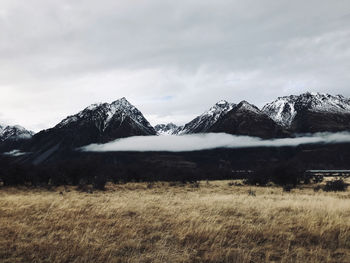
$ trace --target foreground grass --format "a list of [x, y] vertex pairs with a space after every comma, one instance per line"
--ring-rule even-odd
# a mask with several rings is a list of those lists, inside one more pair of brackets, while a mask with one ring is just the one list
[[285, 193], [279, 188], [264, 188], [241, 186], [229, 186], [227, 181], [219, 182], [201, 182], [199, 189], [189, 186], [171, 186], [165, 183], [158, 183], [150, 187], [142, 183], [109, 186], [105, 192], [81, 193], [74, 190], [67, 192], [60, 188], [53, 191], [10, 188], [0, 188], [0, 262], [241, 262], [350, 262], [350, 192], [336, 193], [315, 192], [311, 189], [294, 190], [290, 193]]

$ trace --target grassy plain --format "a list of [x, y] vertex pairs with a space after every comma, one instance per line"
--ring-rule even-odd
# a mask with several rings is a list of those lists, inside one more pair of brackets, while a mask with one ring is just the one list
[[169, 183], [132, 183], [117, 185], [107, 185], [107, 190], [103, 192], [83, 193], [70, 188], [57, 188], [53, 190], [18, 188], [0, 188], [0, 262], [195, 262], [240, 262], [350, 262], [350, 191], [338, 193], [315, 192], [311, 186], [293, 190], [288, 194], [277, 187], [254, 187], [229, 185], [229, 181], [215, 181], [213, 182], [201, 182], [198, 188], [193, 185], [169, 185]]

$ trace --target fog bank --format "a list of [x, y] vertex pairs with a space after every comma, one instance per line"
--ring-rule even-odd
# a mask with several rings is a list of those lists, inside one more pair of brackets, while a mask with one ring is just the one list
[[150, 151], [158, 151], [179, 152], [205, 150], [219, 148], [237, 148], [260, 147], [270, 147], [293, 146], [297, 146], [302, 144], [333, 143], [350, 142], [350, 132], [340, 132], [338, 133], [318, 133], [310, 135], [305, 135], [294, 138], [289, 138], [265, 140], [255, 137], [243, 136], [239, 136], [222, 133], [193, 134], [189, 135], [174, 136], [137, 136], [120, 139], [104, 144], [92, 144], [81, 148], [82, 151], [91, 152], [102, 152], [125, 151], [137, 151], [141, 152]]
[[29, 153], [22, 152], [19, 150], [16, 149], [8, 152], [3, 153], [3, 155], [8, 156], [10, 156], [15, 157], [25, 155]]

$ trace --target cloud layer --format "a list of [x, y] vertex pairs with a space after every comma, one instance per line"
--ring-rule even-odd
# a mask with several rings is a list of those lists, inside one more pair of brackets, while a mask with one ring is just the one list
[[297, 146], [303, 144], [328, 143], [350, 142], [350, 133], [346, 132], [341, 132], [339, 133], [318, 133], [311, 135], [307, 135], [295, 138], [288, 138], [268, 140], [263, 140], [259, 138], [246, 136], [236, 136], [223, 133], [194, 134], [190, 135], [174, 136], [138, 136], [121, 139], [116, 140], [112, 142], [104, 144], [92, 144], [81, 148], [82, 151], [93, 152], [133, 151], [138, 151], [142, 152], [147, 151], [161, 151], [178, 152], [204, 150], [219, 148], [237, 148], [260, 147], [270, 147]]
[[317, 91], [350, 96], [350, 73], [350, 2], [346, 0], [317, 0], [301, 1], [249, 0], [245, 1], [231, 0], [204, 1], [200, 0], [187, 1], [153, 0], [136, 1], [92, 0], [34, 0], [25, 6], [21, 0], [2, 0], [0, 8], [0, 120], [9, 124], [20, 124], [36, 131], [52, 126], [68, 115], [72, 114], [95, 102], [109, 102], [125, 96], [143, 112], [152, 123], [172, 121], [182, 125], [221, 99], [237, 102], [244, 99], [260, 106], [278, 96], [301, 93], [307, 91]]

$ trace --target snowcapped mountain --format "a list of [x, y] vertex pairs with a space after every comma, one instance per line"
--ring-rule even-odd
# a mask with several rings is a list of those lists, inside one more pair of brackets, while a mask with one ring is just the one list
[[282, 126], [293, 130], [296, 132], [307, 132], [330, 131], [335, 131], [348, 130], [350, 127], [349, 119], [350, 121], [350, 100], [340, 95], [333, 96], [328, 94], [318, 93], [303, 93], [305, 94], [280, 97], [274, 101], [265, 105], [262, 110], [265, 113]]
[[220, 118], [209, 130], [209, 132], [222, 132], [237, 135], [245, 135], [258, 137], [265, 138], [271, 138], [288, 136], [288, 134], [284, 132], [283, 128], [258, 108], [254, 105], [247, 102], [248, 101], [243, 101], [238, 104], [234, 106], [232, 110], [231, 110]]
[[235, 105], [235, 104], [222, 100], [217, 103], [207, 111], [182, 127], [182, 129], [177, 130], [177, 134], [203, 133], [208, 132], [211, 127], [224, 115], [231, 110], [232, 110]]
[[40, 163], [54, 156], [55, 152], [65, 151], [94, 143], [105, 143], [120, 138], [143, 135], [156, 135], [157, 133], [139, 110], [124, 98], [122, 98], [111, 103], [105, 103], [93, 104], [76, 114], [68, 117], [63, 120], [53, 128], [39, 132], [33, 137], [29, 146], [25, 151], [35, 153], [33, 163]]
[[334, 96], [328, 94], [316, 93], [306, 93], [299, 95], [295, 95], [280, 97], [276, 100], [272, 102], [265, 105], [262, 110], [264, 112], [277, 122], [286, 127], [289, 127], [299, 111], [303, 111], [307, 110], [316, 112], [335, 113], [350, 113], [350, 100], [340, 95]]
[[121, 124], [126, 120], [131, 121], [135, 127], [143, 131], [145, 135], [151, 135], [155, 134], [154, 128], [150, 124], [143, 115], [136, 107], [131, 104], [124, 97], [120, 99], [115, 101], [110, 104], [106, 103], [93, 104], [86, 108], [82, 111], [77, 114], [68, 117], [54, 127], [58, 129], [77, 125], [82, 126], [86, 124], [92, 124], [102, 133], [109, 129], [116, 121]]
[[179, 130], [183, 129], [182, 128], [182, 126], [178, 126], [172, 123], [167, 123], [169, 124], [159, 124], [154, 127], [158, 135], [171, 135], [178, 134]]
[[14, 141], [30, 139], [34, 134], [34, 132], [28, 130], [23, 127], [18, 125], [12, 126], [4, 126], [0, 125], [0, 142], [3, 142], [9, 140]]
[[160, 135], [165, 133], [168, 134], [174, 134], [178, 135], [187, 134], [214, 132], [220, 132], [232, 134], [256, 136], [264, 138], [280, 137], [285, 136], [282, 127], [277, 124], [268, 116], [255, 106], [245, 101], [240, 102], [239, 104], [235, 104], [225, 101], [221, 101], [217, 103], [207, 111], [182, 127], [178, 127], [171, 125], [167, 128], [165, 124], [156, 128], [162, 132], [158, 132]]

